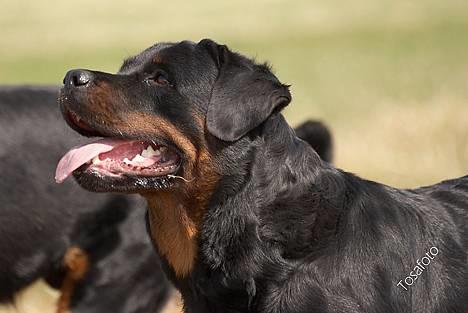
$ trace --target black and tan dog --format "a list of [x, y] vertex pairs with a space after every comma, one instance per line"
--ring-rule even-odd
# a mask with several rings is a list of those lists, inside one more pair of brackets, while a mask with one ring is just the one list
[[87, 70], [73, 70], [66, 75], [60, 100], [63, 113], [70, 126], [84, 135], [106, 137], [101, 141], [72, 150], [59, 163], [56, 179], [60, 182], [72, 173], [84, 188], [94, 191], [116, 191], [141, 194], [147, 199], [149, 207], [148, 221], [150, 234], [164, 262], [167, 273], [182, 294], [186, 312], [430, 312], [463, 313], [467, 307], [467, 240], [468, 176], [415, 190], [400, 190], [362, 179], [337, 169], [320, 159], [314, 150], [297, 137], [279, 111], [292, 101], [288, 87], [280, 82], [267, 68], [208, 39], [198, 43], [188, 42], [157, 44], [125, 61], [117, 75]]

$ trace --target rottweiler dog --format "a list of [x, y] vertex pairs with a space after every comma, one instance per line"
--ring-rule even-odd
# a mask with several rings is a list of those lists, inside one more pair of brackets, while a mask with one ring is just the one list
[[[71, 144], [83, 142], [82, 138], [65, 125], [57, 108], [58, 87], [20, 86], [0, 87], [0, 301], [0, 305], [12, 302], [18, 292], [40, 278], [45, 279], [50, 286], [62, 291], [56, 312], [79, 312], [157, 313], [165, 302], [171, 287], [160, 267], [160, 261], [146, 233], [144, 218], [146, 209], [143, 201], [134, 196], [120, 195], [106, 195], [87, 192], [72, 181], [57, 187], [53, 179], [53, 170], [64, 149]], [[25, 305], [36, 307], [33, 302]]]
[[210, 40], [197, 42], [159, 43], [126, 60], [117, 74], [86, 70], [72, 70], [66, 74], [60, 98], [60, 105], [64, 118], [72, 128], [83, 135], [105, 137], [97, 142], [70, 150], [58, 164], [56, 178], [59, 183], [72, 174], [82, 187], [91, 191], [138, 193], [148, 201], [148, 229], [166, 272], [183, 296], [185, 312], [374, 312], [430, 312], [463, 313], [468, 306], [467, 243], [468, 176], [417, 189], [403, 190], [362, 179], [321, 160], [310, 146], [298, 138], [280, 111], [292, 101], [288, 86], [280, 82], [269, 68]]

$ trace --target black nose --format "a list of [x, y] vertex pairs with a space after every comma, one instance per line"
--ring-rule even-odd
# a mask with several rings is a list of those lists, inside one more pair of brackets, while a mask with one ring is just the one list
[[93, 75], [90, 71], [78, 69], [74, 69], [76, 70], [71, 70], [67, 72], [63, 81], [63, 82], [65, 86], [74, 87], [80, 87], [88, 85], [92, 80], [93, 79]]

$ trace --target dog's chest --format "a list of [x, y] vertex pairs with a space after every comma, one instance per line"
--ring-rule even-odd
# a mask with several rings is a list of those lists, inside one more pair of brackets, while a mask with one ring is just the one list
[[196, 238], [198, 230], [194, 222], [186, 215], [186, 210], [178, 205], [165, 207], [154, 209], [150, 209], [149, 214], [149, 222], [151, 235], [162, 258], [164, 258], [172, 269], [177, 277], [186, 277], [193, 269], [195, 263], [197, 251], [197, 245]]

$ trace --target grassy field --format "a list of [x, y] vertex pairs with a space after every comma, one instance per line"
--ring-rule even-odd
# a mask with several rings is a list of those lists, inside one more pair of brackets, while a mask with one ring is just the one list
[[157, 41], [170, 40], [212, 38], [262, 61], [270, 61], [282, 82], [292, 84], [293, 101], [285, 112], [293, 125], [307, 118], [320, 118], [331, 126], [336, 140], [336, 163], [340, 167], [368, 178], [403, 187], [410, 187], [468, 173], [468, 1], [464, 0], [377, 0], [251, 1], [136, 1], [132, 2], [115, 0], [47, 1], [24, 0], [12, 1], [0, 0], [0, 83], [60, 83], [67, 69], [78, 67], [115, 71], [124, 57], [131, 55]]

